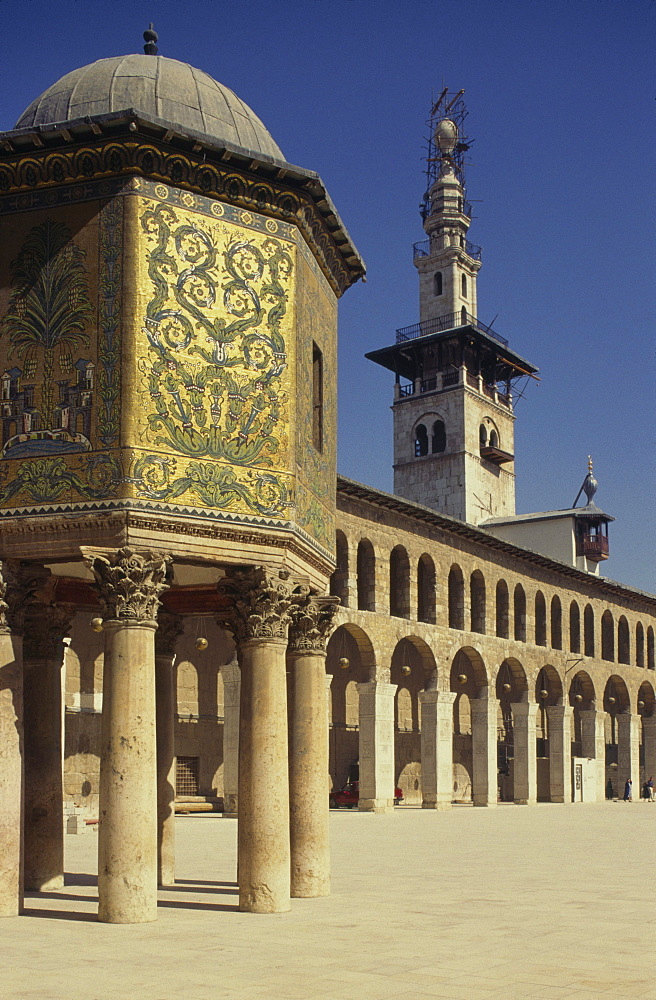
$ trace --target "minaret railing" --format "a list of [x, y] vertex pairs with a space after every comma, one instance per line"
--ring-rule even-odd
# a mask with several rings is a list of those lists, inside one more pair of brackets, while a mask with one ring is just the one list
[[470, 314], [466, 313], [466, 321], [463, 322], [461, 311], [427, 320], [396, 330], [396, 344], [463, 326], [472, 326], [477, 330], [491, 337], [503, 345], [507, 345], [508, 341]]

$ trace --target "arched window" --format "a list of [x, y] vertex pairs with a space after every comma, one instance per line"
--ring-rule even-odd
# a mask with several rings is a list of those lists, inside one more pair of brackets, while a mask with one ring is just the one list
[[645, 664], [644, 635], [644, 630], [641, 622], [638, 622], [636, 626], [636, 637], [635, 641], [636, 649], [636, 666], [644, 668]]
[[461, 322], [464, 326], [465, 325], [467, 324], [467, 312], [466, 307], [463, 306], [461, 310]]
[[554, 649], [562, 649], [562, 610], [560, 600], [558, 596], [553, 596], [551, 604], [551, 647]]
[[618, 622], [618, 636], [617, 640], [618, 660], [619, 663], [628, 664], [631, 662], [630, 657], [630, 646], [629, 627], [628, 622], [625, 616], [621, 616]]
[[592, 608], [589, 604], [585, 606], [584, 615], [584, 656], [595, 656], [595, 632], [594, 613]]
[[504, 638], [509, 638], [509, 594], [507, 584], [503, 579], [497, 582], [496, 591], [496, 636]]
[[464, 581], [462, 572], [458, 566], [454, 565], [449, 572], [448, 583], [448, 594], [449, 628], [464, 630]]
[[481, 424], [479, 428], [479, 442], [481, 450], [487, 446], [487, 430], [484, 424]]
[[482, 634], [486, 634], [486, 591], [484, 578], [482, 573], [478, 569], [471, 574], [470, 582], [471, 631]]
[[403, 546], [397, 545], [390, 554], [390, 615], [397, 617], [410, 618], [409, 579], [409, 562], [407, 552]]
[[426, 428], [423, 424], [419, 424], [415, 431], [414, 452], [416, 457], [424, 456], [428, 454], [428, 437]]
[[467, 299], [467, 278], [465, 274], [462, 274], [461, 279], [462, 293], [462, 297]]
[[524, 590], [520, 583], [516, 585], [514, 593], [514, 637], [516, 641], [526, 641], [526, 598]]
[[330, 593], [340, 598], [342, 606], [349, 607], [348, 580], [348, 543], [346, 537], [342, 531], [338, 530], [336, 533], [336, 567], [330, 579]]
[[375, 611], [375, 558], [373, 546], [366, 538], [359, 542], [357, 552], [357, 576], [358, 610]]
[[434, 274], [434, 295], [438, 296], [442, 295], [443, 291], [443, 279], [442, 272], [439, 271]]
[[547, 627], [546, 604], [544, 596], [541, 591], [537, 591], [535, 599], [535, 641], [537, 645], [546, 646], [547, 638]]
[[433, 424], [431, 442], [431, 450], [432, 454], [445, 452], [446, 447], [446, 437], [445, 426], [442, 420], [436, 420]]
[[570, 605], [569, 618], [569, 634], [570, 638], [569, 647], [570, 651], [576, 653], [580, 653], [581, 649], [580, 608], [576, 602], [572, 601]]
[[654, 631], [652, 626], [649, 626], [647, 633], [647, 668], [653, 670], [655, 669], [654, 641]]
[[603, 660], [610, 661], [614, 661], [615, 657], [614, 644], [614, 626], [613, 617], [610, 611], [606, 610], [602, 615], [601, 624], [601, 655]]
[[418, 611], [417, 617], [419, 621], [434, 624], [436, 620], [435, 611], [436, 598], [435, 591], [435, 567], [431, 557], [425, 554], [418, 560], [417, 573]]
[[498, 448], [499, 444], [498, 434], [495, 428], [490, 431], [490, 440], [489, 438], [490, 447]]

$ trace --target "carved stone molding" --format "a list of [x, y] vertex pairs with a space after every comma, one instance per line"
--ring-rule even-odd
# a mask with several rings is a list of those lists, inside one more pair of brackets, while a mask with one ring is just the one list
[[125, 547], [109, 555], [85, 555], [84, 561], [94, 574], [105, 619], [131, 621], [156, 621], [161, 592], [170, 587], [173, 575], [172, 557], [149, 552], [139, 553]]
[[24, 632], [26, 612], [36, 600], [36, 592], [45, 585], [51, 574], [46, 567], [36, 564], [23, 563], [19, 560], [8, 559], [0, 562], [0, 630], [20, 634]]
[[157, 616], [157, 630], [155, 634], [155, 651], [156, 655], [161, 655], [174, 656], [176, 644], [178, 637], [184, 633], [184, 625], [182, 616], [165, 611], [160, 610]]
[[281, 570], [275, 575], [262, 566], [232, 570], [228, 576], [220, 580], [217, 586], [219, 593], [231, 603], [229, 609], [219, 614], [217, 621], [232, 632], [238, 645], [242, 642], [273, 639], [286, 640], [290, 620], [289, 609], [293, 599], [292, 590], [293, 585], [289, 581], [289, 571]]
[[26, 609], [25, 626], [23, 649], [25, 658], [30, 659], [44, 659], [53, 660], [62, 656], [62, 639], [69, 634], [70, 627], [74, 618], [76, 609], [69, 605], [61, 605], [36, 603]]
[[288, 654], [325, 654], [327, 640], [334, 626], [334, 619], [340, 604], [340, 599], [332, 596], [320, 596], [310, 593], [302, 593], [296, 596], [290, 610], [291, 620], [288, 639]]

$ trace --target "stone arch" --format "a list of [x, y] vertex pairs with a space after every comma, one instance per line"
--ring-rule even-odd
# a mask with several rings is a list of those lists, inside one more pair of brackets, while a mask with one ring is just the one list
[[524, 589], [522, 585], [518, 583], [515, 587], [513, 598], [514, 622], [514, 639], [518, 641], [526, 642], [526, 597]]
[[[563, 705], [563, 684], [559, 673], [555, 666], [550, 664], [546, 664], [540, 668], [537, 674], [535, 684], [535, 700], [538, 705], [550, 706]], [[544, 690], [548, 693], [543, 694]]]
[[546, 603], [544, 595], [539, 589], [535, 595], [535, 645], [546, 646], [547, 640], [547, 622]]
[[462, 571], [458, 564], [453, 564], [449, 572], [448, 581], [448, 603], [449, 627], [455, 629], [464, 630], [465, 624], [464, 585], [464, 579]]
[[582, 730], [582, 719], [580, 713], [594, 711], [596, 707], [596, 692], [594, 684], [589, 674], [584, 670], [578, 670], [570, 682], [568, 697], [569, 704], [573, 709], [572, 750], [572, 756], [594, 756], [593, 740], [589, 736], [584, 742], [584, 734]]
[[654, 630], [652, 626], [649, 626], [647, 632], [647, 668], [652, 670], [656, 669], [655, 668]]
[[655, 713], [656, 709], [656, 696], [653, 685], [648, 681], [643, 681], [638, 690], [636, 711], [643, 719], [652, 717]]
[[434, 562], [430, 555], [425, 553], [420, 556], [417, 566], [417, 600], [418, 604], [417, 613], [417, 620], [432, 624], [436, 624], [436, 575]]
[[560, 599], [558, 595], [553, 595], [551, 603], [551, 633], [550, 638], [551, 644], [551, 648], [560, 650], [563, 648], [562, 637], [562, 607]]
[[408, 554], [404, 546], [399, 544], [394, 547], [390, 554], [390, 615], [394, 617], [410, 618], [410, 570]]
[[[359, 757], [359, 697], [358, 684], [367, 682], [376, 676], [376, 659], [372, 643], [366, 632], [353, 623], [344, 623], [336, 628], [328, 641], [326, 657], [326, 670], [333, 678], [330, 689], [331, 709], [331, 720], [329, 732], [329, 769], [334, 789], [339, 789], [349, 780], [356, 780]], [[349, 661], [344, 665], [340, 665], [340, 660]]]
[[628, 689], [626, 683], [623, 678], [618, 675], [611, 675], [608, 679], [604, 688], [603, 703], [603, 707], [606, 712], [614, 715], [624, 713], [630, 709], [630, 699]]
[[497, 755], [499, 770], [499, 796], [502, 801], [513, 801], [515, 797], [515, 745], [513, 705], [520, 702], [528, 702], [528, 682], [525, 670], [518, 660], [512, 657], [504, 659], [497, 672], [495, 684], [497, 700]]
[[611, 798], [618, 795], [626, 776], [619, 773], [618, 769], [622, 763], [620, 759], [620, 725], [618, 721], [618, 717], [630, 711], [631, 702], [627, 686], [623, 678], [618, 675], [611, 675], [608, 679], [604, 689], [602, 705], [605, 716], [604, 720], [606, 769], [605, 775], [606, 795]]
[[[554, 755], [554, 778], [558, 777], [558, 764], [563, 755], [563, 744], [551, 739], [551, 713], [558, 711], [558, 706], [563, 706], [563, 687], [560, 675], [552, 664], [544, 664], [537, 673], [534, 690], [534, 697], [538, 707], [536, 715], [536, 792], [538, 801], [552, 801], [552, 755]], [[555, 801], [562, 801], [563, 792], [560, 787], [562, 777], [566, 783], [571, 779], [569, 774], [563, 775], [562, 771], [557, 783], [559, 787], [553, 790], [558, 797]]]
[[579, 605], [574, 599], [570, 602], [569, 615], [569, 648], [570, 652], [581, 653], [581, 619]]
[[584, 610], [584, 656], [594, 657], [595, 653], [595, 622], [593, 609], [590, 604], [587, 604]]
[[603, 613], [601, 619], [601, 659], [612, 662], [616, 659], [615, 658], [614, 625], [613, 615], [608, 608]]
[[[339, 625], [331, 635], [327, 645], [326, 660], [326, 671], [334, 676], [348, 675], [358, 682], [363, 683], [376, 677], [376, 658], [371, 640], [367, 633], [356, 624], [348, 622]], [[339, 664], [340, 659], [348, 659], [348, 663], [344, 668]], [[333, 679], [333, 688], [336, 683]]]
[[179, 716], [197, 717], [199, 713], [199, 677], [196, 665], [188, 659], [181, 659], [176, 665], [177, 712]]
[[481, 571], [477, 569], [471, 574], [470, 581], [470, 601], [471, 623], [471, 631], [486, 635], [486, 588], [484, 576]]
[[630, 649], [630, 635], [628, 621], [625, 615], [621, 615], [618, 621], [617, 634], [617, 662], [624, 664], [630, 664], [631, 660]]
[[475, 776], [475, 766], [473, 749], [474, 739], [473, 729], [475, 721], [472, 709], [472, 702], [486, 697], [489, 689], [489, 679], [485, 664], [479, 652], [472, 647], [463, 647], [457, 651], [452, 661], [450, 673], [450, 690], [456, 694], [453, 706], [453, 730], [452, 747], [454, 800], [469, 802], [472, 798]]
[[429, 449], [428, 434], [426, 426], [422, 421], [417, 424], [413, 432], [414, 450], [414, 457], [422, 457], [427, 455]]
[[430, 648], [422, 638], [410, 635], [402, 638], [397, 644], [392, 654], [390, 674], [392, 684], [396, 685], [394, 700], [394, 769], [395, 785], [403, 790], [405, 804], [420, 804], [422, 799], [421, 782], [421, 716], [419, 696], [422, 690], [435, 685], [437, 670], [435, 658]]
[[510, 620], [508, 585], [504, 579], [500, 579], [497, 583], [495, 592], [496, 600], [496, 637], [509, 638]]
[[339, 597], [343, 607], [349, 607], [349, 547], [348, 540], [344, 532], [338, 529], [336, 532], [336, 566], [330, 578], [330, 592], [335, 596]]
[[376, 607], [376, 563], [375, 552], [372, 544], [366, 537], [359, 541], [356, 555], [358, 610], [375, 611]]
[[644, 668], [645, 664], [645, 653], [644, 630], [643, 624], [639, 621], [636, 623], [635, 634], [635, 662], [637, 667]]

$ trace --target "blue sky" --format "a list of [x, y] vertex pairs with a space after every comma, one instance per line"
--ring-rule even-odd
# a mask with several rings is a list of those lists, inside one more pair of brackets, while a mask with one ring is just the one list
[[648, 0], [281, 0], [162, 2], [1, 0], [3, 81], [0, 90], [0, 128], [10, 128], [30, 101], [66, 71], [99, 58], [141, 50], [141, 34], [151, 19], [160, 35], [160, 54], [193, 63], [236, 91], [264, 121], [289, 160], [319, 172], [368, 267], [368, 280], [347, 291], [340, 305], [340, 406], [339, 471], [351, 478], [392, 491], [392, 376], [363, 358], [365, 352], [393, 342], [395, 329], [418, 320], [418, 285], [410, 245], [424, 236], [417, 207], [424, 189], [422, 146], [431, 99], [445, 86], [466, 91], [472, 147], [466, 181], [476, 211], [469, 237], [484, 248], [478, 287], [479, 317], [501, 333], [516, 351], [540, 367], [541, 384], [531, 386], [516, 407], [517, 511], [522, 512], [570, 507], [578, 491], [591, 453], [600, 487], [595, 502], [618, 520], [611, 526], [611, 555], [603, 574], [644, 590], [656, 591], [654, 529], [654, 381], [654, 165], [656, 150], [653, 56], [656, 40], [656, 4]]

